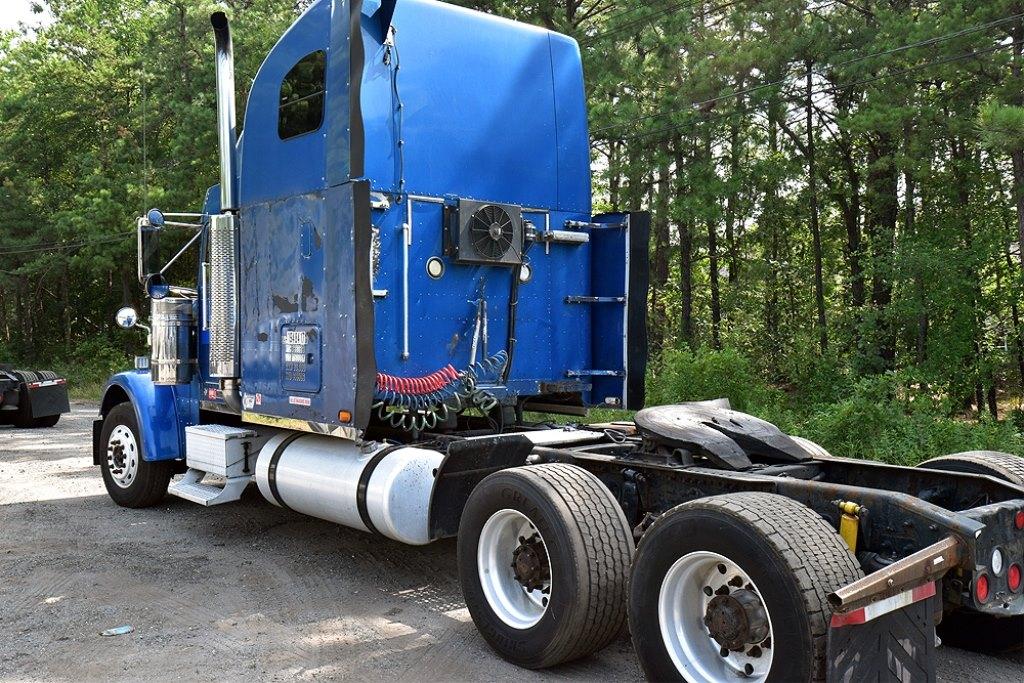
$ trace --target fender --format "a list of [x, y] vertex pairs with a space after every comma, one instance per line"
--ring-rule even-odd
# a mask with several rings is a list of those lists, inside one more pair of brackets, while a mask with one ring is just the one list
[[109, 380], [104, 390], [99, 419], [93, 423], [93, 462], [98, 465], [104, 455], [104, 449], [100, 441], [103, 420], [113, 407], [127, 400], [132, 404], [139, 427], [142, 444], [142, 458], [147, 461], [156, 461], [180, 459], [184, 457], [184, 427], [198, 423], [198, 405], [194, 385], [176, 386], [154, 386], [149, 371], [129, 371], [116, 374]]

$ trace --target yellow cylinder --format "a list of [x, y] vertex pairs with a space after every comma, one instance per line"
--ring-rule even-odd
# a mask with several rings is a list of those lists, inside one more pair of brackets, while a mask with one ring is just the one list
[[856, 553], [857, 540], [859, 528], [859, 515], [861, 508], [858, 504], [846, 501], [841, 501], [837, 503], [841, 511], [841, 515], [839, 531], [841, 536], [847, 544], [852, 553]]

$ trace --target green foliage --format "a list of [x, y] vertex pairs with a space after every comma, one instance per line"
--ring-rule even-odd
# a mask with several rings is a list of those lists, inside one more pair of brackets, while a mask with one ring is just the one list
[[745, 411], [777, 401], [777, 392], [769, 387], [758, 374], [753, 363], [734, 350], [704, 350], [698, 351], [673, 349], [665, 352], [651, 378], [648, 388], [648, 403], [652, 405], [727, 398], [735, 409]]
[[70, 390], [74, 398], [82, 399], [97, 400], [110, 376], [131, 366], [132, 357], [127, 354], [124, 349], [103, 338], [93, 338], [77, 344], [69, 357], [57, 357], [53, 370], [59, 372], [68, 378]]
[[984, 141], [991, 148], [1008, 153], [1013, 151], [1024, 150], [1024, 107], [1006, 105], [995, 102], [989, 102], [981, 108], [979, 115], [979, 123]]
[[649, 403], [662, 404], [728, 397], [735, 409], [748, 412], [778, 425], [783, 430], [815, 441], [836, 455], [912, 465], [940, 455], [969, 450], [987, 449], [1024, 454], [1024, 439], [1019, 422], [1008, 420], [1001, 422], [985, 417], [978, 422], [948, 415], [942, 402], [920, 390], [920, 381], [909, 373], [892, 372], [852, 381], [835, 360], [818, 360], [800, 367], [790, 382], [800, 390], [784, 393], [766, 384], [749, 360], [732, 351], [669, 351], [664, 355], [649, 385]]
[[851, 396], [830, 405], [820, 406], [812, 413], [798, 419], [790, 428], [795, 433], [821, 444], [835, 455], [878, 460], [905, 465], [915, 465], [932, 457], [969, 450], [994, 450], [1024, 454], [1024, 439], [1013, 422], [999, 422], [986, 417], [979, 422], [954, 418], [938, 412], [931, 406], [908, 400], [897, 375], [885, 375], [856, 382]]

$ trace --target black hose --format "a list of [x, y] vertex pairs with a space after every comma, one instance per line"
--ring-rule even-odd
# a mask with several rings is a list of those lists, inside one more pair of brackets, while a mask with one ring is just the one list
[[515, 334], [519, 289], [522, 266], [520, 263], [513, 270], [513, 279], [510, 292], [509, 304], [508, 325], [507, 353], [508, 357], [501, 374], [501, 383], [506, 384], [508, 379], [513, 361], [516, 343], [516, 338]]

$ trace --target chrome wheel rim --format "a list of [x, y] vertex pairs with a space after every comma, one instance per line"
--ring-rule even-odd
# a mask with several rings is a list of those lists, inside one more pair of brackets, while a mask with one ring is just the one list
[[108, 439], [107, 450], [107, 459], [108, 471], [114, 483], [121, 488], [128, 488], [135, 480], [138, 474], [140, 455], [135, 436], [131, 429], [124, 425], [117, 425], [112, 431]]
[[[728, 558], [713, 552], [700, 551], [687, 554], [677, 560], [666, 573], [659, 592], [658, 607], [659, 626], [664, 645], [677, 670], [691, 683], [716, 683], [724, 680], [739, 679], [761, 683], [767, 679], [773, 660], [774, 643], [770, 615], [761, 598], [761, 593], [745, 571]], [[735, 622], [721, 617], [742, 614], [744, 629], [723, 628], [723, 620], [735, 628]], [[723, 645], [723, 639], [733, 647]]]
[[527, 629], [537, 624], [547, 611], [551, 592], [551, 566], [544, 539], [529, 518], [516, 510], [504, 509], [493, 514], [482, 527], [478, 547], [478, 573], [483, 592], [491, 609], [501, 621], [515, 629]]

